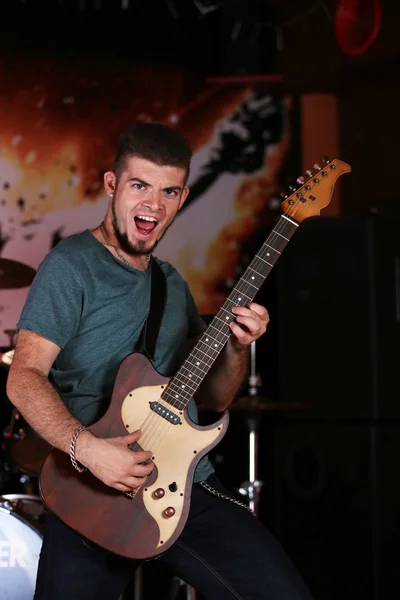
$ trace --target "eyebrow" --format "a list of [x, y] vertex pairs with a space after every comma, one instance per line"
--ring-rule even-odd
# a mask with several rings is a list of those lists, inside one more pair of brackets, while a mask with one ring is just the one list
[[[145, 186], [151, 187], [151, 184], [137, 177], [133, 177], [129, 179], [128, 182], [137, 182]], [[169, 190], [181, 191], [183, 189], [179, 186], [168, 186], [162, 189], [164, 190], [162, 191]]]

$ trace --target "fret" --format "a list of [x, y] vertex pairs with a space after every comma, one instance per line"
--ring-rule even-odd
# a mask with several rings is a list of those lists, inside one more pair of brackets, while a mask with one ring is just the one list
[[199, 381], [195, 381], [194, 378], [190, 379], [190, 385], [185, 384], [185, 389], [180, 388], [175, 386], [177, 385], [181, 385], [182, 381], [186, 381], [187, 375], [183, 371], [179, 374], [176, 374], [176, 381], [174, 385], [175, 387], [174, 391], [175, 399], [178, 394], [178, 398], [181, 394], [181, 392], [187, 393], [191, 396], [197, 388], [197, 386], [201, 381], [201, 377], [197, 377]]
[[300, 225], [297, 223], [296, 222], [285, 215], [282, 215], [282, 219], [283, 218], [291, 223], [297, 227]]
[[227, 313], [223, 319], [216, 316], [215, 318], [213, 319], [218, 318], [226, 324], [227, 323], [229, 323], [229, 321], [234, 319], [234, 317], [233, 313], [232, 313], [225, 308], [225, 304], [232, 301], [228, 300], [226, 300], [224, 304], [220, 309], [220, 310], [217, 314], [218, 316], [219, 312], [223, 311]]
[[190, 400], [191, 397], [195, 391], [196, 387], [194, 384], [191, 388], [187, 387], [182, 388], [182, 385], [177, 380], [174, 376], [174, 381], [169, 385], [167, 389], [168, 389], [174, 399]]
[[183, 410], [186, 408], [188, 401], [180, 399], [177, 396], [176, 399], [172, 393], [165, 390], [163, 394], [162, 395], [162, 399], [172, 406], [178, 409], [179, 410]]
[[[243, 292], [245, 291], [239, 290], [235, 288], [234, 290], [235, 294], [231, 293], [228, 299], [228, 301], [232, 303], [232, 306], [239, 305], [244, 305], [246, 304], [245, 300], [249, 300], [250, 301], [252, 300], [252, 296], [248, 295]], [[231, 298], [232, 295], [232, 300]]]
[[252, 271], [253, 272], [257, 275], [262, 276], [262, 274], [257, 271], [249, 266], [248, 269], [248, 271]]
[[245, 306], [252, 301], [292, 236], [299, 225], [294, 220], [282, 217], [279, 221], [259, 250], [212, 321], [167, 387], [161, 395], [168, 403], [183, 410], [197, 390], [222, 350], [231, 334], [230, 323], [236, 318], [231, 309], [235, 306]]
[[[201, 343], [211, 343], [211, 344], [216, 341], [217, 345], [213, 344], [214, 347], [218, 347], [221, 342], [219, 339], [214, 337], [215, 336], [210, 335]], [[218, 331], [217, 332], [218, 334]]]
[[217, 324], [213, 325], [212, 322], [209, 326], [209, 330], [212, 330], [212, 336], [214, 336], [216, 331], [217, 334], [228, 335], [222, 331], [222, 328], [222, 327], [225, 327], [226, 327], [226, 323], [216, 315], [214, 318], [218, 321], [222, 321], [220, 322], [223, 323], [223, 326], [221, 327], [220, 325], [217, 326]]
[[[272, 251], [279, 253], [277, 254], [281, 254], [280, 252], [270, 245], [265, 242], [264, 243], [262, 247], [263, 248], [264, 246], [268, 248], [274, 250]], [[267, 256], [269, 256], [268, 250], [267, 252]]]
[[289, 241], [289, 238], [287, 238], [282, 234], [279, 232], [275, 232], [286, 240]]
[[275, 264], [275, 263], [281, 254], [281, 252], [274, 248], [268, 245], [264, 245], [260, 250], [257, 256], [258, 257], [265, 261], [270, 263]]
[[183, 365], [182, 366], [182, 372], [186, 370], [188, 374], [185, 373], [185, 376], [189, 377], [190, 379], [195, 381], [199, 383], [201, 383], [202, 378], [201, 376], [191, 372], [188, 368]]
[[[207, 370], [201, 369], [199, 365], [202, 364], [198, 361], [195, 363], [191, 362], [190, 357], [191, 356], [189, 356], [186, 362], [181, 366], [180, 370], [182, 369], [190, 370], [187, 364], [190, 365], [191, 365], [192, 369], [191, 370], [199, 371], [205, 375], [207, 372]], [[200, 375], [198, 376], [202, 378], [202, 375]]]
[[[205, 356], [206, 357], [212, 358], [216, 358], [219, 353], [219, 351], [207, 345], [205, 345], [205, 350], [199, 347], [197, 348], [199, 352]], [[207, 354], [206, 350], [211, 350], [215, 355], [215, 357], [211, 357], [211, 356]], [[206, 362], [207, 366], [209, 365]], [[199, 358], [201, 358], [200, 356]], [[200, 342], [201, 344], [201, 341]]]
[[[257, 288], [257, 291], [259, 289], [265, 278], [265, 276], [257, 271], [249, 267], [246, 272], [247, 276], [246, 278], [243, 277], [244, 280], [251, 285], [252, 285]], [[250, 277], [251, 281], [246, 280]]]
[[271, 267], [273, 267], [273, 264], [270, 263], [263, 258], [261, 256], [257, 255], [257, 259], [258, 259], [264, 262], [270, 266]]
[[188, 383], [187, 384], [186, 379], [182, 381], [179, 377], [174, 377], [174, 380], [171, 386], [172, 391], [176, 394], [183, 395], [183, 396], [188, 395], [189, 397], [192, 395], [194, 388], [195, 390], [195, 386], [194, 382]]

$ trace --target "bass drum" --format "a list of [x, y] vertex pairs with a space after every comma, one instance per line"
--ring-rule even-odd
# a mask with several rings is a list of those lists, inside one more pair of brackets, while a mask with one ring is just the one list
[[33, 600], [39, 557], [42, 544], [42, 534], [45, 510], [40, 498], [35, 496], [16, 494], [10, 494], [0, 497], [0, 598], [10, 600]]

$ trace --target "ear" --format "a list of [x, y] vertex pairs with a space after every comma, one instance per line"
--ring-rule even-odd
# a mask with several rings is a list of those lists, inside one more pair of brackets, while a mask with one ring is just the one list
[[107, 194], [107, 195], [111, 195], [115, 192], [116, 182], [116, 177], [114, 172], [112, 171], [107, 171], [104, 175], [104, 187]]
[[188, 195], [190, 190], [189, 189], [187, 186], [185, 186], [182, 191], [178, 209], [178, 211], [181, 209]]

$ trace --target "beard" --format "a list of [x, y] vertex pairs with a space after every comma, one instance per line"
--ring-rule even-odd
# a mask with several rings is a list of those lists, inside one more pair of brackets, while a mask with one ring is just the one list
[[135, 245], [130, 242], [127, 233], [122, 232], [119, 226], [115, 206], [115, 194], [112, 201], [112, 224], [114, 231], [116, 237], [122, 250], [127, 254], [134, 257], [139, 256], [148, 255], [152, 253], [165, 233], [165, 231], [151, 246], [147, 246], [147, 242], [144, 240], [138, 240]]

